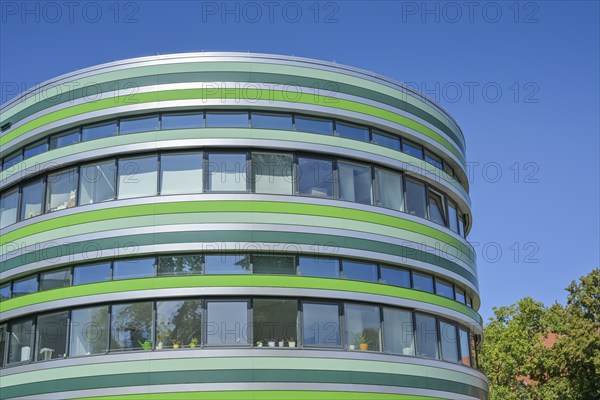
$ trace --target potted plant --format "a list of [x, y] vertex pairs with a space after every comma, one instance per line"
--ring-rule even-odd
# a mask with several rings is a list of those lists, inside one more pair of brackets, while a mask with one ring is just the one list
[[279, 343], [279, 347], [284, 347], [285, 342], [282, 338], [278, 343]]
[[295, 338], [289, 338], [288, 341], [288, 347], [293, 348], [297, 347], [296, 346], [296, 342]]
[[258, 340], [256, 343], [256, 346], [259, 347], [263, 347], [263, 342], [262, 340]]
[[356, 335], [356, 341], [359, 345], [360, 350], [363, 351], [367, 351], [368, 349], [369, 342], [366, 335], [363, 333]]
[[173, 340], [172, 343], [173, 345], [173, 349], [178, 349], [180, 347], [180, 343], [176, 340]]
[[351, 344], [348, 346], [349, 350], [355, 350], [355, 347], [357, 347], [353, 344]]
[[191, 347], [189, 348], [196, 348], [198, 344], [198, 339], [194, 337], [191, 341], [189, 346]]
[[276, 341], [275, 339], [269, 339], [268, 342], [268, 347], [275, 347]]
[[167, 334], [158, 334], [157, 337], [158, 342], [156, 348], [159, 349], [163, 349], [164, 343], [168, 338], [170, 336]]

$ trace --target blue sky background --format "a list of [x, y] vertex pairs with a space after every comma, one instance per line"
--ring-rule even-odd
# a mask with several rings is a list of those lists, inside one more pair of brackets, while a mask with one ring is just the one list
[[24, 89], [61, 74], [100, 63], [139, 56], [198, 51], [247, 51], [317, 58], [370, 70], [418, 88], [445, 106], [460, 123], [467, 139], [474, 221], [469, 239], [477, 248], [482, 300], [481, 313], [487, 321], [493, 306], [510, 304], [527, 295], [549, 304], [566, 300], [565, 286], [599, 266], [599, 178], [599, 109], [599, 60], [600, 14], [598, 2], [475, 2], [471, 10], [462, 2], [362, 2], [274, 1], [271, 14], [267, 2], [228, 2], [225, 9], [222, 2], [137, 1], [133, 2], [80, 2], [71, 9], [63, 2], [41, 2], [1, 1], [0, 12], [0, 78], [2, 103], [14, 96], [15, 86]]

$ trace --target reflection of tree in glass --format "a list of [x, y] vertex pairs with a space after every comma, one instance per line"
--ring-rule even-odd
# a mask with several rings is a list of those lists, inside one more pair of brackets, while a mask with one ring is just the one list
[[130, 304], [118, 305], [113, 306], [112, 313], [112, 322], [111, 349], [135, 349], [142, 348], [143, 342], [151, 340], [152, 320], [152, 303], [134, 303]]
[[159, 302], [158, 305], [159, 319], [163, 319], [159, 324], [157, 331], [157, 339], [164, 342], [165, 345], [170, 345], [175, 341], [186, 346], [190, 344], [194, 338], [200, 341], [202, 304], [200, 300], [189, 300], [185, 301]]
[[292, 172], [292, 158], [288, 155], [269, 153], [253, 153], [252, 158], [252, 164], [254, 172], [254, 179], [269, 179], [271, 183], [274, 177], [283, 177], [286, 181], [291, 182]]
[[87, 348], [87, 352], [90, 354], [95, 354], [107, 352], [108, 331], [109, 321], [108, 307], [100, 307], [102, 308], [94, 309], [89, 322], [82, 327], [83, 331], [83, 340], [88, 343]]
[[189, 275], [201, 274], [202, 270], [202, 260], [201, 256], [176, 256], [172, 257], [160, 257], [158, 260], [158, 276], [164, 276]]

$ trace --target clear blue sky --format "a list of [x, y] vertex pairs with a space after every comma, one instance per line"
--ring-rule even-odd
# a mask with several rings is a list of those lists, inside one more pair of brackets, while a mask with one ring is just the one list
[[134, 2], [80, 2], [70, 9], [66, 2], [41, 2], [1, 1], [0, 60], [1, 103], [11, 97], [15, 86], [26, 88], [66, 72], [109, 61], [140, 56], [195, 51], [244, 51], [302, 56], [332, 61], [366, 69], [421, 88], [447, 108], [459, 120], [468, 142], [468, 160], [472, 164], [471, 193], [475, 223], [469, 239], [477, 245], [483, 316], [488, 318], [494, 305], [506, 305], [528, 295], [548, 304], [565, 301], [564, 288], [573, 280], [599, 266], [599, 151], [599, 60], [600, 14], [598, 2], [474, 2], [471, 9], [462, 2], [361, 2], [277, 1], [271, 7], [265, 2], [228, 2], [226, 13], [221, 2], [138, 1]]

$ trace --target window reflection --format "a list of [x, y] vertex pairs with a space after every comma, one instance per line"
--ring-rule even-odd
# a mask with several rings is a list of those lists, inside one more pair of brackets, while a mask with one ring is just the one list
[[312, 303], [303, 303], [303, 338], [305, 346], [334, 347], [341, 347], [339, 312], [339, 306], [336, 304]]
[[134, 303], [113, 305], [111, 311], [111, 337], [110, 350], [150, 350], [152, 347], [152, 326], [153, 322], [152, 313], [152, 302]]
[[221, 346], [227, 345], [231, 346], [246, 345], [250, 344], [250, 336], [248, 330], [249, 326], [248, 321], [248, 301], [207, 301], [206, 345]]
[[334, 197], [334, 176], [333, 161], [304, 157], [298, 157], [298, 177], [299, 193], [302, 195], [325, 197]]

